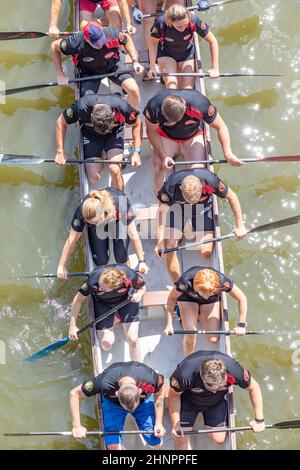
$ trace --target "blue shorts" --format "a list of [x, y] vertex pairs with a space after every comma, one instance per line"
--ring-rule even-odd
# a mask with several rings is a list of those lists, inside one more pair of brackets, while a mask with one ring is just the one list
[[[104, 432], [111, 431], [122, 431], [125, 423], [126, 417], [129, 412], [122, 407], [119, 403], [115, 403], [104, 397], [101, 398], [104, 426]], [[135, 419], [140, 430], [145, 431], [153, 431], [155, 423], [155, 417], [154, 398], [152, 394], [151, 396], [139, 405], [134, 412], [131, 413]], [[152, 434], [142, 434], [143, 438], [149, 446], [157, 446], [162, 443], [162, 439], [156, 437]], [[114, 444], [118, 444], [122, 442], [122, 436], [117, 434], [115, 435], [105, 436], [105, 442], [106, 446]]]

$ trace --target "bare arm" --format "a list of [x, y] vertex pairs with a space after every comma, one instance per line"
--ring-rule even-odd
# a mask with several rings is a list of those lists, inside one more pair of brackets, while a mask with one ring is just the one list
[[72, 340], [78, 340], [78, 338], [77, 334], [78, 330], [76, 322], [80, 312], [82, 304], [87, 297], [83, 296], [79, 291], [74, 298], [72, 303], [71, 310], [70, 318], [69, 333], [69, 338]]
[[69, 78], [66, 75], [63, 70], [62, 65], [62, 55], [60, 47], [61, 41], [62, 40], [55, 40], [51, 45], [51, 53], [50, 51], [51, 59], [52, 60], [57, 76], [57, 80], [59, 85], [65, 86], [68, 85]]
[[[263, 411], [263, 400], [260, 387], [257, 381], [252, 377], [251, 378], [251, 385], [246, 390], [248, 391], [250, 400], [254, 411], [255, 418], [260, 420], [264, 418]], [[255, 421], [253, 421], [250, 423], [254, 430], [259, 432], [264, 430], [264, 424], [262, 423], [260, 424]]]
[[[143, 128], [141, 119], [138, 117], [136, 122], [132, 127], [133, 142], [134, 148], [141, 148], [142, 144], [142, 140]], [[131, 163], [134, 168], [140, 167], [142, 163], [140, 153], [136, 152], [133, 152], [131, 159]]]
[[155, 434], [157, 437], [161, 437], [165, 434], [165, 430], [163, 426], [164, 404], [164, 386], [162, 386], [158, 393], [154, 395], [155, 418], [155, 426], [154, 430]]
[[247, 298], [246, 296], [240, 288], [235, 285], [234, 284], [233, 288], [229, 294], [232, 298], [233, 298], [238, 302], [239, 316], [239, 322], [246, 322], [247, 314]]
[[[134, 248], [136, 254], [139, 261], [139, 262], [144, 260], [144, 253], [142, 243], [139, 235], [137, 230], [135, 221], [133, 221], [133, 222], [129, 224], [127, 228], [129, 237], [132, 241]], [[149, 269], [146, 263], [141, 263], [141, 266], [139, 266], [139, 272], [147, 274], [149, 270]]]
[[235, 218], [236, 223], [236, 227], [233, 231], [236, 235], [238, 240], [244, 238], [247, 233], [247, 231], [244, 224], [242, 211], [239, 200], [235, 192], [229, 188], [228, 191], [226, 198], [229, 202], [232, 211]]
[[177, 298], [180, 296], [180, 292], [177, 291], [175, 287], [170, 291], [167, 303], [166, 314], [166, 319], [165, 334], [170, 335], [168, 334], [173, 334], [173, 316]]
[[217, 78], [219, 75], [219, 51], [218, 42], [216, 38], [212, 32], [209, 32], [205, 38], [204, 38], [206, 42], [208, 42], [210, 49], [211, 58], [212, 68], [210, 75], [211, 78]]
[[159, 250], [164, 248], [164, 229], [166, 222], [166, 218], [169, 208], [168, 206], [164, 204], [160, 204], [156, 215], [156, 224], [157, 228], [156, 230], [157, 240], [157, 244], [155, 249], [154, 250], [155, 255], [159, 257], [160, 257], [159, 252]]
[[124, 47], [126, 51], [129, 55], [132, 60], [135, 72], [140, 74], [144, 71], [144, 67], [139, 63], [138, 58], [138, 54], [136, 48], [132, 39], [129, 35], [126, 34], [128, 40], [126, 44]]
[[62, 2], [62, 0], [52, 0], [51, 9], [50, 21], [49, 32], [50, 37], [57, 39], [59, 34], [59, 30], [57, 26], [58, 18], [60, 13]]
[[135, 34], [136, 30], [136, 28], [132, 25], [131, 20], [129, 5], [128, 1], [126, 0], [119, 0], [119, 4], [122, 16], [125, 20], [126, 27], [130, 35], [131, 34]]
[[67, 240], [64, 246], [60, 259], [58, 267], [57, 274], [59, 278], [66, 279], [67, 277], [67, 273], [66, 266], [68, 261], [70, 257], [73, 252], [77, 242], [81, 236], [81, 232], [77, 232], [72, 229], [71, 229]]
[[171, 386], [169, 390], [168, 405], [170, 418], [172, 426], [172, 434], [173, 438], [178, 437], [177, 430], [179, 431], [181, 429], [180, 422], [181, 399], [181, 396], [182, 392], [179, 393], [175, 391]]
[[[150, 143], [159, 157], [162, 161], [163, 162], [167, 157], [159, 135], [157, 131], [159, 127], [159, 124], [155, 124], [151, 123], [147, 118], [146, 120], [146, 125], [148, 138], [150, 142]], [[146, 116], [150, 117], [147, 111]]]
[[151, 37], [149, 41], [149, 67], [150, 65], [149, 73], [156, 75], [156, 71], [155, 66], [157, 58], [157, 52], [159, 41], [157, 38]]
[[217, 115], [213, 122], [209, 125], [217, 131], [219, 141], [223, 151], [224, 157], [228, 162], [234, 166], [240, 166], [243, 164], [233, 153], [231, 149], [230, 135], [227, 126], [221, 117], [218, 112]]
[[70, 391], [70, 397], [69, 401], [70, 405], [70, 409], [72, 422], [72, 432], [74, 437], [77, 438], [81, 438], [86, 436], [86, 434], [87, 430], [81, 425], [80, 416], [80, 404], [81, 400], [85, 398], [85, 396], [82, 391], [80, 386], [79, 386]]
[[56, 138], [56, 145], [57, 149], [56, 150], [55, 163], [59, 165], [65, 165], [68, 157], [65, 153], [64, 147], [64, 143], [67, 131], [67, 124], [65, 121], [63, 114], [61, 114], [57, 120], [56, 123], [56, 128], [55, 132]]

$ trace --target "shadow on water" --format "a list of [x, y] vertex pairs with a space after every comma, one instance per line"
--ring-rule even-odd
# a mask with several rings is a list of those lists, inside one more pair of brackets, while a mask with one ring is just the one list
[[261, 34], [262, 29], [261, 28], [259, 15], [255, 15], [255, 16], [243, 19], [242, 21], [232, 24], [228, 25], [228, 27], [217, 30], [216, 33], [220, 46], [229, 46], [235, 44], [239, 46], [243, 46], [249, 44], [250, 42], [259, 38]]
[[260, 108], [263, 109], [273, 108], [278, 106], [280, 97], [279, 93], [274, 89], [267, 89], [262, 91], [253, 93], [247, 96], [235, 95], [223, 97], [215, 97], [213, 101], [220, 102], [229, 107], [234, 106], [243, 106], [253, 104], [259, 105]]
[[296, 193], [300, 185], [300, 179], [298, 175], [293, 176], [286, 176], [284, 179], [280, 176], [269, 178], [265, 178], [257, 183], [254, 190], [256, 198], [257, 197], [267, 193], [281, 189], [289, 193]]
[[[10, 96], [6, 98], [6, 103], [1, 105], [0, 106], [0, 111], [7, 116], [10, 116], [21, 109], [32, 109], [42, 111], [47, 111], [53, 108], [58, 107], [62, 109], [68, 107], [74, 100], [74, 92], [72, 88], [68, 88], [62, 89], [58, 87], [54, 87], [56, 88], [51, 88], [50, 92], [54, 95], [56, 99], [52, 100], [45, 98], [41, 97], [37, 97], [33, 99], [27, 99], [15, 97]], [[33, 93], [42, 93], [42, 90], [38, 90]], [[22, 92], [23, 96], [26, 95], [26, 92]], [[14, 95], [19, 97], [19, 94]]]
[[70, 165], [63, 170], [63, 182], [53, 181], [49, 181], [42, 175], [37, 174], [34, 170], [29, 170], [21, 167], [3, 166], [1, 167], [0, 178], [0, 184], [5, 184], [14, 186], [21, 185], [25, 183], [31, 186], [38, 186], [42, 187], [47, 186], [53, 186], [57, 188], [66, 189], [68, 188], [71, 189], [78, 187], [79, 181], [79, 177], [77, 165]]
[[41, 61], [49, 61], [49, 55], [45, 54], [23, 54], [14, 52], [7, 50], [5, 50], [0, 52], [0, 62], [2, 66], [9, 70], [17, 66], [22, 67], [26, 67], [37, 63]]

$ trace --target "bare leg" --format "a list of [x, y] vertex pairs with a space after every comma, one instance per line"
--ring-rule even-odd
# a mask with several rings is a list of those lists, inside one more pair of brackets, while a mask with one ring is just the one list
[[87, 11], [81, 11], [80, 14], [80, 22], [84, 21], [88, 22], [92, 21], [93, 17], [93, 14], [91, 12]]
[[118, 5], [114, 5], [116, 6], [111, 6], [107, 12], [106, 11], [106, 15], [109, 20], [111, 27], [114, 27], [119, 29], [120, 31], [122, 28], [122, 19], [120, 9]]
[[[192, 450], [191, 444], [190, 441], [190, 437], [187, 435], [183, 437], [179, 437], [175, 439], [175, 450]], [[184, 428], [184, 431], [190, 431], [193, 429], [191, 428]]]
[[[159, 66], [160, 72], [165, 73], [176, 73], [177, 71], [177, 63], [173, 58], [169, 57], [162, 57], [157, 59], [157, 62]], [[163, 77], [166, 88], [171, 89], [175, 89], [179, 88], [177, 78], [173, 76], [167, 77], [169, 76], [164, 76], [166, 77]]]
[[[89, 164], [85, 165], [85, 169], [88, 180], [90, 184], [95, 184], [99, 182], [100, 180], [103, 168], [104, 167], [100, 164], [94, 163], [96, 164]], [[101, 156], [99, 157], [95, 156], [94, 158], [101, 158]]]
[[135, 79], [133, 78], [128, 78], [122, 82], [122, 88], [128, 95], [128, 103], [137, 110], [139, 108], [140, 100], [140, 95], [139, 88]]
[[[157, 193], [161, 188], [163, 184], [165, 176], [166, 171], [164, 167], [161, 158], [157, 154], [153, 148], [152, 167], [153, 165], [153, 177], [154, 193], [156, 197]], [[162, 145], [164, 149], [166, 156], [173, 158], [179, 148], [178, 143], [169, 139], [162, 137], [160, 137]]]
[[123, 323], [123, 327], [124, 331], [129, 347], [130, 353], [130, 357], [132, 361], [136, 361], [140, 362], [141, 360], [141, 353], [139, 340], [138, 336], [139, 326], [140, 322], [134, 322], [130, 323]]
[[[114, 165], [109, 165], [109, 170], [111, 177], [111, 186], [121, 191], [124, 191], [124, 182], [122, 174], [121, 166], [113, 164]], [[116, 161], [122, 161], [124, 156], [120, 149], [116, 148], [116, 149], [109, 150], [107, 153], [108, 157], [109, 160]]]
[[[182, 323], [184, 330], [197, 330], [198, 319], [200, 311], [198, 303], [188, 302], [178, 302], [179, 307], [181, 315]], [[197, 336], [195, 333], [190, 335], [184, 335], [183, 342], [183, 348], [184, 356], [186, 357], [194, 352], [196, 347]]]
[[[170, 252], [172, 253], [165, 254], [164, 257], [166, 264], [167, 269], [169, 273], [170, 277], [173, 282], [176, 282], [179, 277], [180, 277], [181, 271], [179, 260], [176, 252]], [[165, 226], [164, 235], [165, 248], [174, 248], [178, 246], [178, 244], [182, 237], [182, 233], [179, 229], [166, 227]]]
[[[155, 13], [157, 6], [158, 0], [139, 0], [139, 7], [143, 13], [144, 14], [146, 14]], [[149, 40], [151, 36], [151, 30], [154, 23], [154, 18], [146, 18], [143, 20], [144, 36], [144, 45], [146, 49], [148, 49], [149, 41]]]
[[[201, 318], [201, 324], [204, 330], [220, 330], [220, 321], [221, 317], [220, 302], [217, 302], [213, 304], [200, 305]], [[219, 335], [206, 335], [206, 338], [213, 344], [217, 343], [219, 339]]]
[[[201, 160], [205, 160], [206, 156], [204, 141], [203, 135], [200, 134], [185, 142], [181, 143], [181, 147], [183, 151], [184, 159], [188, 161], [194, 161], [196, 162]], [[189, 168], [196, 168], [203, 167], [203, 165], [198, 163], [194, 163], [196, 164], [189, 165]]]
[[[221, 432], [217, 433], [211, 433], [207, 434], [210, 439], [215, 443], [220, 445], [224, 443], [225, 442], [227, 433], [225, 432]], [[209, 426], [205, 426], [205, 429], [211, 429], [211, 427]]]
[[[195, 79], [196, 78], [187, 76], [185, 77], [178, 77], [178, 87], [181, 89], [194, 89], [195, 83]], [[195, 71], [195, 66], [194, 59], [192, 59], [187, 61], [178, 63], [178, 72], [182, 73], [190, 73]]]
[[98, 339], [102, 349], [105, 351], [109, 351], [114, 343], [115, 339], [115, 336], [112, 328], [108, 328], [110, 329], [97, 330]]

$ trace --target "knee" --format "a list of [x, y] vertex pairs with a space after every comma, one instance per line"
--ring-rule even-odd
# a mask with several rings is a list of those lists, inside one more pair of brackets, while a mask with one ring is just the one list
[[208, 247], [203, 246], [199, 251], [202, 257], [204, 257], [206, 259], [210, 258], [212, 256], [213, 248], [214, 247]]
[[191, 345], [193, 345], [195, 341], [196, 337], [196, 335], [185, 335], [185, 340], [186, 344]]
[[105, 351], [109, 351], [111, 349], [114, 342], [114, 340], [110, 340], [104, 339], [106, 340], [101, 340], [101, 348]]
[[119, 165], [109, 165], [109, 172], [114, 175], [118, 175], [121, 174], [121, 169]]
[[226, 439], [226, 433], [213, 433], [209, 435], [212, 441], [217, 444], [221, 445], [224, 444], [224, 443]]
[[124, 450], [124, 447], [120, 444], [111, 444], [107, 446], [107, 449], [113, 451]]
[[217, 335], [213, 335], [215, 336], [209, 336], [209, 338], [208, 339], [211, 344], [215, 344], [218, 343], [219, 339], [219, 336]]
[[128, 343], [134, 348], [137, 347], [138, 343], [138, 337], [137, 335], [131, 336], [133, 335], [128, 335], [130, 336], [127, 336]]
[[117, 253], [119, 254], [114, 253], [115, 259], [117, 263], [125, 264], [127, 263], [129, 259], [128, 257], [128, 253], [127, 252], [125, 253], [121, 253], [123, 254]]
[[100, 179], [100, 175], [99, 174], [95, 174], [97, 175], [88, 176], [88, 180], [90, 184], [95, 184], [99, 183]]

